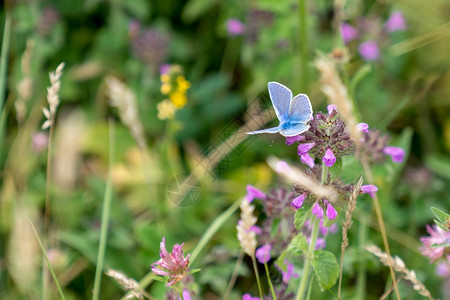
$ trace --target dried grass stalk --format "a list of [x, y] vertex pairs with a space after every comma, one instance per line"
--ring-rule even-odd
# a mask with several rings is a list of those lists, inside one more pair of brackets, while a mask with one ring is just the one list
[[361, 177], [356, 185], [355, 185], [347, 205], [347, 209], [345, 213], [345, 219], [343, 223], [343, 227], [342, 234], [343, 239], [341, 247], [342, 252], [344, 252], [349, 243], [347, 233], [351, 226], [353, 222], [352, 221], [352, 214], [355, 209], [356, 209], [357, 197], [359, 195], [361, 186], [363, 182], [363, 178]]
[[237, 231], [237, 236], [241, 246], [245, 253], [252, 257], [254, 257], [255, 252], [257, 243], [256, 238], [256, 233], [250, 229], [256, 224], [257, 218], [253, 215], [254, 207], [244, 198], [241, 203], [240, 207], [241, 211], [241, 218], [237, 226], [236, 225]]
[[19, 82], [17, 87], [17, 91], [18, 97], [14, 104], [16, 111], [16, 116], [18, 123], [22, 123], [25, 118], [26, 114], [26, 101], [28, 101], [32, 94], [32, 88], [33, 84], [31, 76], [31, 58], [34, 46], [34, 41], [30, 39], [27, 41], [26, 48], [21, 60], [21, 64], [22, 78]]
[[[290, 166], [275, 157], [271, 157], [268, 159], [268, 163], [271, 168], [290, 181], [309, 191], [315, 195], [320, 199], [326, 198], [331, 204], [337, 203], [337, 198], [338, 192], [332, 187], [328, 185], [324, 185], [307, 175], [301, 170], [297, 168]], [[282, 168], [279, 167], [282, 166]]]
[[110, 100], [110, 105], [119, 109], [120, 118], [124, 125], [128, 127], [132, 135], [141, 149], [144, 149], [146, 144], [143, 127], [139, 117], [135, 94], [133, 92], [129, 87], [117, 78], [109, 75], [106, 79], [107, 93]]
[[347, 89], [340, 79], [334, 63], [329, 59], [322, 55], [321, 55], [314, 62], [321, 75], [322, 90], [327, 97], [330, 104], [335, 104], [338, 108], [340, 115], [345, 121], [350, 131], [350, 135], [354, 138], [357, 143], [360, 139], [360, 131], [356, 128], [357, 122], [354, 116], [354, 110], [353, 103], [349, 97]]
[[144, 300], [144, 294], [139, 285], [137, 281], [133, 279], [128, 277], [122, 272], [111, 269], [109, 269], [104, 273], [107, 275], [111, 277], [125, 290], [130, 292], [131, 294], [126, 297], [128, 299], [134, 298], [135, 297], [140, 300]]
[[431, 294], [428, 290], [423, 283], [418, 280], [414, 271], [406, 268], [405, 264], [401, 258], [397, 256], [392, 257], [382, 251], [379, 247], [373, 245], [366, 247], [366, 250], [370, 252], [379, 258], [382, 263], [387, 266], [389, 265], [389, 260], [390, 260], [395, 271], [403, 274], [405, 279], [409, 281], [413, 285], [413, 289], [421, 295], [426, 297], [429, 299], [434, 299]]
[[51, 86], [47, 88], [47, 99], [49, 104], [49, 108], [43, 108], [43, 112], [47, 120], [42, 124], [42, 129], [46, 129], [51, 127], [53, 125], [56, 113], [57, 108], [60, 103], [59, 95], [60, 85], [60, 81], [62, 74], [63, 69], [65, 64], [61, 63], [56, 69], [55, 72], [50, 72], [50, 78]]

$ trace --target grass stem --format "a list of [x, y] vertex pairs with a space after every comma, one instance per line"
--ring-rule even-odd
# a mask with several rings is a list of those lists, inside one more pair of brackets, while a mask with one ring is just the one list
[[98, 300], [100, 295], [101, 279], [103, 272], [105, 253], [107, 238], [111, 204], [112, 198], [112, 183], [111, 172], [114, 159], [114, 148], [115, 144], [114, 121], [110, 119], [109, 124], [109, 162], [108, 175], [104, 197], [103, 202], [100, 238], [99, 245], [96, 268], [93, 293], [92, 300]]

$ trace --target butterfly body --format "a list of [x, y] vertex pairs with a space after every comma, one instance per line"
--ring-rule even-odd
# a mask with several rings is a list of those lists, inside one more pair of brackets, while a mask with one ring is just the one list
[[312, 117], [312, 107], [309, 99], [306, 94], [298, 94], [297, 96], [293, 97], [290, 89], [283, 85], [277, 82], [269, 82], [268, 85], [269, 94], [276, 114], [280, 122], [279, 126], [250, 132], [246, 134], [279, 133], [286, 137], [298, 135], [309, 129], [309, 124], [308, 124]]

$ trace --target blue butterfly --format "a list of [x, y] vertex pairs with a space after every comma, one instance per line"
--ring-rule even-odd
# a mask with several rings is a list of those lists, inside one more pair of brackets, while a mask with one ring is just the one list
[[268, 85], [269, 94], [276, 114], [280, 122], [279, 126], [250, 132], [246, 134], [275, 133], [279, 133], [286, 137], [298, 135], [308, 130], [309, 126], [308, 122], [312, 119], [312, 108], [310, 100], [306, 94], [299, 94], [294, 97], [290, 89], [283, 85], [277, 82], [269, 82]]

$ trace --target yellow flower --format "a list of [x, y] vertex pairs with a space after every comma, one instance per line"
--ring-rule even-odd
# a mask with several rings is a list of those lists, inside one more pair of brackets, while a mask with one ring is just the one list
[[187, 98], [185, 93], [178, 90], [171, 93], [170, 93], [169, 97], [175, 107], [180, 108], [184, 106], [187, 102]]
[[174, 105], [169, 99], [166, 99], [157, 104], [158, 115], [158, 119], [162, 120], [169, 119], [173, 119], [174, 116], [176, 111], [176, 107]]
[[162, 94], [166, 95], [170, 93], [171, 89], [171, 87], [170, 83], [164, 83], [161, 85], [161, 89], [160, 89]]
[[168, 74], [163, 74], [160, 76], [161, 82], [165, 83], [169, 83], [170, 81], [170, 75]]
[[190, 87], [190, 82], [186, 80], [184, 76], [178, 76], [176, 80], [177, 81], [178, 89], [182, 92], [183, 92], [187, 91]]

